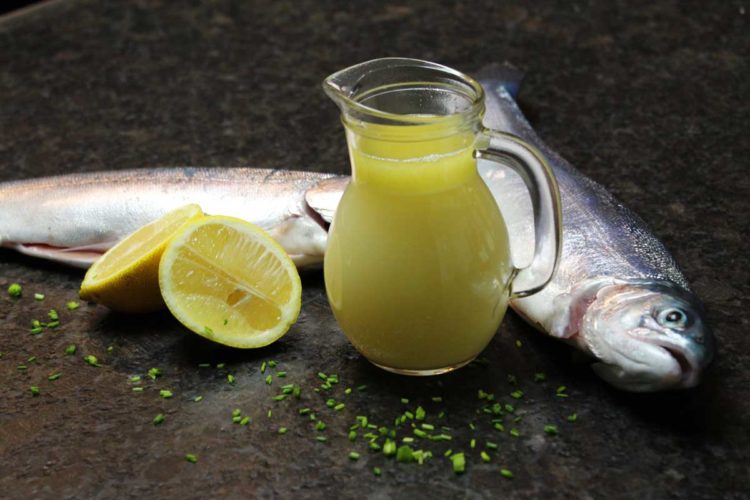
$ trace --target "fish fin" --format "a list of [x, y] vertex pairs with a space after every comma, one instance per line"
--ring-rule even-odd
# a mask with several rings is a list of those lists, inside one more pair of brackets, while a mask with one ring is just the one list
[[336, 208], [350, 179], [347, 177], [332, 177], [334, 178], [325, 179], [306, 191], [305, 196], [305, 200], [309, 207], [322, 217], [326, 222], [331, 223], [335, 213]]
[[40, 258], [65, 264], [74, 267], [86, 269], [92, 265], [104, 252], [99, 245], [94, 246], [69, 248], [63, 247], [57, 247], [41, 244], [31, 244], [17, 243], [9, 246], [20, 253], [33, 257]]
[[524, 76], [523, 72], [508, 62], [502, 63], [492, 63], [481, 68], [475, 75], [477, 80], [493, 81], [498, 82], [514, 99], [517, 96]]

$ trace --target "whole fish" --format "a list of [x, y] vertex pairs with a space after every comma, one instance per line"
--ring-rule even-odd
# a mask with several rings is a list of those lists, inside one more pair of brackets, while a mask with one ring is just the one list
[[[557, 271], [546, 288], [532, 296], [512, 301], [510, 306], [534, 326], [598, 358], [592, 366], [598, 375], [618, 388], [638, 392], [695, 386], [713, 354], [713, 340], [700, 304], [670, 254], [638, 217], [619, 203], [603, 187], [582, 175], [539, 139], [512, 99], [520, 81], [518, 72], [504, 65], [484, 69], [481, 82], [487, 91], [485, 125], [519, 136], [545, 153], [558, 179], [563, 207], [563, 250]], [[82, 267], [90, 265], [101, 253], [135, 229], [186, 203], [198, 203], [206, 213], [233, 215], [254, 222], [272, 233], [299, 266], [322, 263], [328, 227], [349, 177], [282, 170], [231, 168], [162, 168], [69, 175], [0, 184], [0, 244], [23, 253]], [[510, 231], [514, 263], [527, 261], [533, 247], [532, 210], [523, 181], [510, 170], [480, 160], [479, 171], [498, 203]]]

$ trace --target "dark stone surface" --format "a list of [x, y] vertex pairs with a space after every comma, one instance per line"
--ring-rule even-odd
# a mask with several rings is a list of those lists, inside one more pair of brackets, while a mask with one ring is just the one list
[[[719, 342], [719, 356], [699, 389], [643, 396], [622, 393], [605, 385], [567, 348], [533, 331], [510, 313], [483, 357], [490, 363], [432, 379], [402, 379], [372, 367], [347, 344], [330, 314], [319, 273], [305, 275], [302, 317], [285, 338], [264, 350], [241, 352], [211, 345], [185, 332], [167, 313], [141, 317], [119, 316], [89, 305], [68, 313], [64, 302], [75, 298], [82, 273], [0, 251], [0, 286], [21, 282], [26, 294], [19, 300], [0, 298], [0, 497], [240, 496], [385, 497], [400, 496], [555, 498], [746, 498], [750, 466], [750, 362], [747, 234], [750, 227], [748, 169], [748, 7], [740, 1], [526, 2], [416, 2], [252, 1], [173, 2], [140, 0], [128, 2], [68, 1], [0, 18], [0, 180], [73, 172], [162, 165], [244, 165], [346, 172], [345, 145], [336, 110], [319, 89], [320, 80], [335, 70], [372, 57], [399, 55], [432, 59], [471, 73], [491, 61], [511, 60], [529, 74], [520, 99], [541, 136], [555, 149], [637, 211], [672, 250], [704, 302]], [[391, 427], [395, 416], [422, 403], [430, 420], [452, 426], [453, 441], [425, 444], [436, 456], [423, 465], [398, 464], [345, 437], [357, 414]], [[506, 433], [493, 431], [476, 395], [480, 388], [517, 407], [520, 423], [506, 417]], [[330, 394], [347, 405], [340, 413], [326, 408], [326, 396], [315, 393], [318, 372], [337, 373], [342, 381]], [[44, 320], [50, 307], [60, 310], [61, 327], [30, 336], [30, 320]], [[467, 473], [456, 477], [442, 453], [449, 448], [467, 453]], [[267, 386], [258, 368], [271, 358], [289, 375]], [[302, 400], [271, 401], [283, 382], [302, 385]], [[329, 427], [318, 433], [297, 409], [311, 406]], [[500, 444], [487, 465], [478, 458], [487, 439]], [[231, 423], [234, 407], [253, 418], [247, 428]], [[511, 373], [526, 396], [518, 402], [509, 397]], [[144, 393], [132, 393], [131, 375], [143, 375]], [[90, 367], [81, 360], [84, 354], [96, 354], [103, 366]], [[165, 373], [154, 382], [144, 375], [153, 366]], [[544, 434], [544, 424], [557, 424], [559, 436]], [[513, 470], [515, 480], [500, 477], [500, 466]], [[345, 387], [367, 386], [366, 391], [344, 395]], [[559, 385], [567, 385], [569, 398], [555, 397]], [[158, 397], [161, 387], [174, 391], [172, 400]], [[160, 427], [150, 423], [158, 412], [167, 416]], [[79, 347], [76, 356], [63, 355], [71, 342]], [[533, 382], [536, 371], [547, 372], [547, 382]], [[199, 455], [197, 465], [184, 461], [186, 452]], [[347, 459], [350, 449], [362, 453], [359, 462]], [[63, 372], [59, 381], [46, 380], [55, 370]], [[42, 394], [32, 398], [30, 385], [39, 385]], [[371, 474], [373, 465], [384, 469], [380, 479]], [[34, 291], [47, 294], [43, 302], [33, 300]], [[328, 443], [316, 442], [315, 434], [328, 435]], [[508, 435], [515, 425], [521, 437]]]

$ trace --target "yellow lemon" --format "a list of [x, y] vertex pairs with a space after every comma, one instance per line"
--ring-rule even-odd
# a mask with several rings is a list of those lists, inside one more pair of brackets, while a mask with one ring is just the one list
[[102, 304], [116, 311], [139, 313], [154, 311], [165, 307], [159, 288], [158, 275], [159, 262], [167, 244], [187, 222], [204, 217], [199, 205], [190, 204], [170, 212], [159, 219], [144, 226], [132, 233], [108, 251], [91, 266], [85, 276], [79, 292], [81, 299]]
[[226, 216], [210, 216], [191, 222], [172, 240], [163, 253], [159, 269], [159, 279], [162, 295], [170, 311], [184, 326], [204, 337], [225, 345], [243, 348], [254, 348], [268, 345], [283, 336], [297, 319], [301, 304], [301, 281], [295, 266], [282, 247], [260, 228], [246, 221]]

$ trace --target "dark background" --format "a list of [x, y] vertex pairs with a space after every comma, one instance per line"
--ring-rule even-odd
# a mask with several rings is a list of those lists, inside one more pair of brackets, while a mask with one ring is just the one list
[[[748, 8], [743, 2], [669, 1], [342, 2], [326, 1], [104, 1], [68, 0], [0, 17], [0, 181], [106, 169], [191, 165], [276, 167], [347, 173], [346, 150], [336, 110], [320, 90], [320, 81], [333, 71], [370, 58], [399, 55], [435, 60], [472, 74], [486, 63], [509, 60], [528, 74], [519, 99], [537, 131], [558, 152], [640, 214], [673, 253], [707, 308], [720, 351], [702, 386], [690, 391], [647, 395], [626, 394], [606, 386], [570, 349], [536, 333], [510, 312], [479, 364], [444, 377], [406, 381], [371, 367], [347, 344], [330, 314], [319, 273], [306, 273], [301, 319], [281, 341], [260, 351], [240, 352], [211, 345], [186, 333], [168, 314], [122, 317], [90, 305], [68, 313], [65, 302], [76, 298], [82, 273], [0, 251], [0, 285], [22, 282], [26, 295], [16, 302], [3, 293], [0, 320], [0, 497], [239, 496], [385, 497], [642, 498], [748, 498], [750, 397], [748, 322], [748, 136]], [[454, 440], [423, 445], [436, 455], [424, 465], [397, 464], [346, 437], [358, 414], [390, 427], [395, 416], [422, 403], [433, 422], [442, 408]], [[518, 438], [492, 430], [476, 396], [479, 388], [516, 407]], [[282, 378], [268, 386], [258, 368], [271, 358], [303, 389], [302, 401], [272, 402]], [[330, 394], [348, 405], [343, 412], [332, 412], [317, 392], [319, 371], [337, 373], [342, 382]], [[61, 327], [34, 337], [28, 324], [54, 307], [61, 311]], [[296, 410], [305, 404], [327, 422], [328, 443], [317, 443], [313, 427]], [[442, 454], [449, 447], [467, 453], [467, 472], [457, 477]], [[500, 444], [487, 465], [478, 456], [488, 439]], [[231, 423], [234, 407], [253, 418], [248, 428]], [[129, 376], [143, 375], [143, 394], [132, 393]], [[101, 359], [100, 369], [82, 363], [86, 353]], [[165, 374], [153, 382], [144, 373], [156, 365]], [[344, 388], [361, 384], [368, 390], [345, 395]], [[544, 434], [545, 424], [558, 425], [559, 436]], [[160, 427], [150, 423], [158, 412], [168, 416]], [[79, 346], [76, 356], [63, 355], [70, 342]], [[157, 393], [169, 387], [176, 396], [165, 401]], [[514, 471], [513, 481], [499, 475], [501, 466]], [[526, 393], [518, 402], [508, 394], [519, 387]], [[184, 453], [197, 453], [198, 464], [185, 462]], [[346, 457], [352, 449], [363, 455], [356, 463]], [[560, 385], [568, 386], [566, 399], [555, 395]], [[538, 371], [547, 373], [546, 382], [533, 382]], [[41, 395], [32, 398], [30, 385], [40, 385]], [[55, 382], [46, 379], [54, 370], [64, 374]], [[46, 293], [44, 301], [33, 301], [33, 292]], [[382, 467], [382, 478], [372, 475], [372, 466]]]

